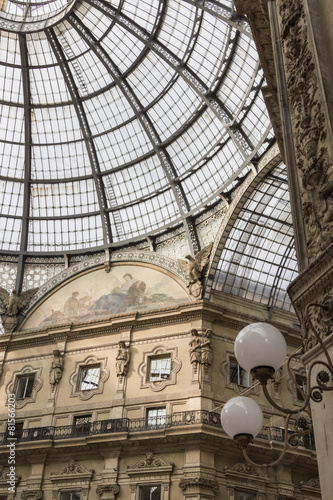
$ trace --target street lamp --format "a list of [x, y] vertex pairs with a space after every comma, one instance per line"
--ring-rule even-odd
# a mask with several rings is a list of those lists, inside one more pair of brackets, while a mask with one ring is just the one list
[[[305, 311], [305, 316], [307, 323], [314, 333], [325, 355], [327, 361], [313, 361], [308, 369], [307, 376], [306, 395], [298, 384], [290, 369], [290, 362], [298, 353], [289, 356], [287, 363], [288, 374], [294, 384], [304, 396], [304, 402], [301, 408], [293, 409], [281, 407], [273, 400], [268, 391], [267, 386], [268, 380], [274, 377], [275, 371], [281, 367], [286, 357], [286, 342], [280, 331], [272, 325], [265, 323], [253, 323], [242, 329], [236, 337], [234, 350], [237, 361], [244, 370], [249, 371], [253, 379], [258, 380], [262, 387], [265, 397], [273, 407], [287, 415], [285, 424], [284, 445], [281, 455], [277, 460], [269, 464], [257, 464], [248, 457], [246, 450], [247, 446], [260, 431], [263, 423], [263, 417], [260, 407], [251, 398], [243, 397], [233, 398], [226, 403], [221, 413], [221, 422], [225, 432], [239, 444], [246, 460], [250, 463], [257, 466], [274, 466], [283, 458], [287, 450], [288, 443], [294, 446], [298, 445], [300, 436], [311, 433], [312, 426], [304, 416], [297, 418], [295, 422], [295, 432], [288, 436], [288, 427], [291, 416], [305, 411], [311, 420], [310, 400], [319, 403], [322, 399], [322, 393], [333, 389], [333, 385], [327, 385], [333, 379], [333, 365], [325, 345], [314, 327], [308, 313], [309, 307], [316, 306], [325, 309], [325, 305], [317, 304], [308, 304]], [[326, 368], [319, 371], [316, 377], [317, 385], [311, 387], [311, 378], [312, 370], [317, 365]]]

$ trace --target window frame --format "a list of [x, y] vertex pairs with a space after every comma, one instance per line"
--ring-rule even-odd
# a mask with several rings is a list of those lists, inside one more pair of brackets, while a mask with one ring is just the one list
[[[156, 429], [165, 428], [167, 420], [167, 410], [166, 406], [162, 406], [158, 407], [154, 406], [155, 407], [150, 407], [146, 408], [146, 425], [147, 429]], [[156, 416], [149, 416], [149, 413], [153, 412], [155, 411], [157, 412]], [[163, 423], [158, 423], [158, 419], [160, 419], [160, 418], [164, 419]], [[160, 410], [161, 411], [165, 412], [161, 415], [159, 415]], [[150, 422], [150, 420], [152, 420], [155, 419], [155, 424], [154, 422]]]
[[[250, 373], [244, 369], [240, 365], [235, 357], [230, 357], [229, 360], [229, 377], [230, 383], [232, 383], [242, 387], [250, 387], [251, 383], [250, 380]], [[232, 378], [232, 365], [234, 365], [234, 369], [238, 369], [237, 370], [236, 376]], [[246, 375], [247, 383], [247, 384], [242, 383], [242, 376]], [[237, 381], [234, 380], [237, 379]]]
[[[152, 351], [144, 352], [143, 355], [143, 360], [138, 369], [138, 373], [141, 378], [141, 389], [148, 388], [153, 391], [161, 391], [168, 385], [175, 385], [177, 382], [177, 374], [180, 370], [182, 366], [181, 360], [177, 357], [178, 353], [178, 347], [170, 348], [166, 348], [163, 346], [157, 346]], [[150, 360], [156, 358], [166, 358], [170, 356], [170, 377], [152, 381], [150, 379]]]
[[[94, 356], [89, 356], [82, 361], [78, 361], [75, 363], [75, 367], [69, 378], [69, 383], [72, 388], [72, 391], [70, 397], [78, 397], [82, 400], [85, 401], [98, 394], [102, 394], [104, 391], [104, 384], [108, 379], [110, 375], [110, 371], [106, 366], [107, 362], [107, 358], [98, 358]], [[99, 365], [99, 377], [98, 386], [91, 388], [81, 388], [81, 384], [82, 370], [91, 368], [95, 368]]]
[[[81, 500], [82, 494], [81, 496], [82, 490], [74, 490], [70, 489], [72, 490], [63, 490], [59, 491], [59, 499], [57, 500], [64, 500], [63, 498], [63, 494], [66, 493], [71, 495], [74, 494], [79, 494], [79, 498], [74, 500]], [[68, 500], [73, 500], [73, 498], [72, 497]]]
[[[171, 354], [167, 354], [165, 355], [150, 356], [148, 360], [148, 380], [153, 383], [156, 382], [164, 381], [165, 380], [169, 380], [171, 376]], [[169, 360], [168, 367], [168, 371], [167, 376], [162, 376], [162, 367], [159, 368], [159, 376], [154, 378], [152, 378], [152, 362], [158, 362], [164, 360]]]
[[[137, 498], [137, 500], [144, 500], [141, 494], [141, 493], [144, 488], [148, 488], [159, 487], [160, 491], [159, 492], [159, 498], [156, 500], [162, 500], [162, 484], [160, 483], [152, 483], [154, 484], [150, 484], [138, 485]], [[152, 500], [151, 496], [148, 500]]]
[[[32, 373], [22, 374], [17, 376], [16, 378], [15, 385], [15, 392], [14, 390], [16, 400], [20, 400], [25, 399], [31, 397], [32, 394], [36, 376], [34, 372]], [[18, 396], [18, 391], [20, 384], [23, 379], [26, 379], [25, 385], [24, 387], [23, 396], [21, 397]], [[27, 391], [29, 387], [29, 381], [31, 381], [32, 379], [32, 383], [30, 386], [30, 391], [27, 395]]]
[[[100, 363], [95, 365], [84, 365], [80, 366], [79, 371], [77, 390], [80, 391], [94, 390], [99, 388], [100, 381], [101, 375], [101, 367]], [[86, 383], [83, 379], [87, 376], [89, 371], [97, 369], [98, 367], [98, 385], [91, 381], [87, 382]], [[95, 387], [82, 387], [83, 383], [95, 385]], [[86, 371], [85, 375], [84, 371]]]
[[41, 376], [42, 370], [42, 366], [37, 368], [29, 365], [24, 367], [20, 370], [13, 372], [11, 381], [7, 384], [6, 388], [7, 398], [6, 402], [6, 406], [8, 406], [8, 398], [11, 393], [16, 395], [16, 391], [18, 380], [21, 376], [29, 376], [34, 375], [34, 379], [30, 395], [23, 398], [16, 398], [15, 405], [16, 409], [20, 409], [27, 405], [27, 404], [35, 402], [37, 398], [37, 394], [43, 385], [43, 381]]

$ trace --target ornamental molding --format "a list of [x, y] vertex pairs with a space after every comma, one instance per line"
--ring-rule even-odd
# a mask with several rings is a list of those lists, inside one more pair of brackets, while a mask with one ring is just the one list
[[242, 479], [257, 480], [257, 483], [263, 486], [270, 482], [269, 476], [263, 472], [261, 468], [252, 465], [245, 462], [243, 463], [237, 463], [231, 468], [227, 466], [224, 469], [225, 476], [232, 481], [241, 480], [242, 483]]
[[116, 495], [119, 493], [120, 489], [119, 485], [115, 483], [111, 484], [103, 484], [98, 486], [96, 490], [96, 492], [99, 496], [100, 497], [105, 493], [113, 493], [111, 494]]
[[87, 470], [84, 466], [79, 464], [75, 459], [70, 459], [68, 464], [62, 467], [55, 472], [51, 472], [50, 478], [53, 482], [58, 480], [62, 481], [65, 480], [69, 480], [73, 478], [82, 480], [83, 479], [90, 480], [95, 472], [93, 469]]
[[304, 351], [308, 351], [317, 344], [317, 340], [305, 321], [304, 315], [304, 311], [307, 304], [315, 302], [326, 306], [325, 309], [313, 306], [309, 310], [310, 318], [321, 338], [324, 339], [331, 333], [333, 324], [332, 308], [333, 304], [333, 245], [331, 245], [324, 253], [319, 260], [313, 263], [299, 276], [294, 281], [288, 288], [288, 293], [291, 298], [302, 328], [301, 335], [302, 335]]
[[[25, 316], [35, 305], [55, 288], [66, 282], [69, 278], [73, 278], [85, 271], [95, 268], [104, 268], [105, 258], [105, 254], [102, 253], [91, 258], [81, 261], [59, 273], [42, 285], [32, 299], [26, 309], [24, 309]], [[130, 262], [151, 264], [170, 272], [175, 276], [177, 276], [182, 282], [186, 283], [186, 277], [183, 271], [179, 268], [178, 264], [175, 260], [154, 252], [148, 251], [136, 251], [116, 251], [111, 253], [110, 258], [110, 263], [126, 263]]]
[[[177, 374], [180, 370], [182, 366], [181, 359], [177, 358], [178, 352], [178, 347], [170, 348], [166, 348], [162, 346], [156, 346], [153, 350], [143, 353], [143, 359], [142, 363], [138, 366], [138, 373], [141, 378], [141, 388], [148, 388], [156, 392], [163, 390], [167, 385], [175, 385], [177, 381]], [[171, 363], [170, 370], [170, 376], [168, 379], [164, 379], [156, 381], [149, 381], [149, 374], [150, 358], [154, 358], [170, 356]], [[161, 337], [157, 340], [161, 341]]]
[[34, 381], [32, 391], [30, 396], [23, 399], [15, 399], [15, 406], [18, 410], [22, 408], [28, 404], [36, 401], [38, 391], [43, 387], [43, 381], [41, 375], [42, 367], [35, 368], [29, 365], [17, 371], [14, 371], [12, 375], [12, 380], [7, 384], [6, 391], [7, 395], [15, 393], [18, 377], [26, 375], [35, 374]]
[[173, 462], [166, 463], [163, 459], [157, 457], [150, 451], [146, 453], [146, 457], [142, 459], [137, 462], [132, 466], [127, 466], [127, 473], [132, 480], [143, 482], [147, 481], [152, 480], [170, 481], [170, 476], [173, 470], [174, 466]]
[[[10, 479], [10, 469], [7, 465], [7, 467], [0, 465], [0, 491], [4, 489], [8, 492], [8, 482]], [[21, 481], [22, 477], [21, 475], [17, 475], [19, 476], [15, 476], [15, 486], [17, 487]]]
[[306, 495], [310, 498], [317, 499], [321, 499], [321, 493], [320, 486], [319, 477], [315, 477], [313, 478], [312, 478], [306, 482], [300, 482], [299, 485], [300, 490]]
[[30, 499], [39, 500], [42, 498], [43, 494], [44, 493], [40, 490], [24, 490], [21, 494], [21, 499], [24, 500]]
[[[69, 383], [72, 388], [72, 392], [70, 397], [79, 397], [81, 400], [86, 401], [92, 397], [97, 394], [102, 394], [104, 390], [104, 383], [108, 380], [110, 373], [109, 369], [106, 366], [108, 357], [102, 358], [98, 358], [94, 356], [89, 356], [83, 361], [76, 361], [75, 368], [69, 378]], [[98, 364], [100, 367], [100, 376], [98, 386], [96, 389], [82, 390], [78, 387], [78, 381], [81, 369], [85, 367], [93, 366]]]
[[307, 249], [310, 262], [314, 261], [333, 241], [332, 227], [333, 223], [333, 167], [331, 147], [329, 140], [330, 135], [328, 130], [324, 95], [321, 86], [321, 75], [317, 68], [318, 63], [316, 50], [312, 42], [311, 26], [306, 14], [302, 0], [296, 0], [292, 3], [288, 0], [280, 0], [276, 2], [279, 19], [282, 48], [294, 142], [295, 153], [297, 160], [297, 171], [302, 200], [302, 214], [304, 222]]
[[179, 486], [183, 491], [184, 492], [189, 487], [202, 487], [210, 489], [214, 492], [220, 491], [219, 490], [219, 486], [217, 482], [211, 479], [209, 479], [201, 475], [196, 475], [198, 476], [186, 477], [184, 478], [180, 481]]

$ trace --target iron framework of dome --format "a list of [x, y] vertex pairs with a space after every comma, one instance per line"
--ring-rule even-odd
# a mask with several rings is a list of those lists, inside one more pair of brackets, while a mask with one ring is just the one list
[[1, 93], [0, 109], [1, 205], [0, 227], [2, 235], [0, 252], [6, 265], [1, 270], [12, 277], [15, 268], [17, 289], [28, 287], [28, 272], [37, 262], [57, 266], [65, 255], [75, 259], [88, 252], [96, 252], [154, 241], [157, 236], [172, 231], [184, 231], [189, 251], [193, 254], [202, 246], [196, 226], [197, 219], [229, 197], [275, 140], [261, 92], [265, 82], [246, 18], [238, 15], [231, 0], [225, 2], [190, 0], [167, 1], [141, 0], [121, 1], [85, 0], [65, 3], [61, 0], [28, 3], [11, 0], [3, 0], [0, 13], [1, 43], [0, 83]]

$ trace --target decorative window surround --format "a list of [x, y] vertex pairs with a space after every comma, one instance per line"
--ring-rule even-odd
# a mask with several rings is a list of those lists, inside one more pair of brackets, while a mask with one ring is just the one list
[[[287, 383], [287, 387], [292, 396], [293, 404], [297, 406], [303, 406], [304, 402], [304, 400], [299, 397], [300, 393], [298, 392], [297, 388], [290, 378], [288, 378]], [[306, 381], [306, 373], [304, 367], [301, 366], [299, 369], [292, 369], [292, 373], [298, 383], [299, 383], [302, 378]]]
[[32, 403], [36, 401], [37, 396], [37, 392], [42, 388], [43, 382], [41, 377], [42, 367], [34, 368], [30, 366], [25, 366], [22, 370], [13, 372], [13, 377], [11, 381], [6, 388], [7, 395], [15, 393], [18, 379], [19, 376], [34, 374], [34, 381], [32, 389], [30, 396], [22, 399], [16, 399], [15, 404], [16, 408], [20, 409], [27, 405], [28, 403]]
[[[151, 351], [145, 352], [143, 357], [143, 361], [138, 368], [138, 372], [141, 377], [141, 388], [149, 388], [154, 391], [160, 391], [164, 389], [167, 385], [176, 385], [176, 375], [180, 370], [182, 365], [181, 360], [177, 357], [178, 351], [177, 347], [168, 349], [162, 346], [157, 346]], [[170, 376], [169, 378], [156, 381], [149, 381], [150, 375], [149, 371], [150, 363], [151, 358], [165, 357], [169, 356], [171, 361], [170, 372]]]
[[256, 500], [266, 500], [266, 487], [270, 480], [268, 475], [267, 475], [259, 468], [246, 463], [237, 463], [230, 469], [227, 465], [224, 469], [227, 484], [228, 496], [228, 500], [235, 500], [235, 492], [238, 490], [242, 491], [246, 490], [250, 493], [256, 494]]
[[90, 482], [95, 472], [93, 469], [87, 470], [84, 466], [80, 465], [74, 460], [69, 460], [68, 465], [61, 468], [57, 471], [51, 473], [50, 478], [52, 485], [52, 500], [59, 500], [60, 492], [72, 491], [76, 491], [80, 492], [80, 500], [88, 500], [88, 495]]
[[[8, 489], [11, 484], [7, 482], [11, 479], [9, 474], [10, 470], [9, 466], [5, 467], [1, 465], [0, 466], [0, 497], [4, 496], [7, 500], [14, 500], [15, 495], [14, 491], [12, 494]], [[21, 476], [15, 476], [15, 491], [18, 486], [22, 478]]]
[[235, 359], [233, 352], [226, 352], [226, 358], [220, 365], [220, 371], [224, 376], [226, 381], [224, 387], [235, 390], [236, 394], [240, 394], [244, 392], [244, 389], [246, 389], [246, 393], [247, 395], [251, 394], [255, 395], [259, 395], [260, 386], [251, 380], [251, 377], [249, 373], [249, 386], [247, 387], [231, 382], [230, 375], [230, 365], [231, 361]]
[[[103, 393], [104, 389], [104, 385], [105, 381], [109, 378], [110, 373], [108, 368], [106, 368], [107, 358], [97, 358], [93, 356], [88, 356], [84, 361], [80, 362], [76, 362], [74, 372], [70, 375], [69, 382], [72, 388], [72, 392], [70, 397], [78, 397], [82, 400], [85, 401], [89, 399], [95, 395]], [[93, 389], [85, 390], [81, 390], [78, 386], [80, 378], [81, 370], [90, 366], [95, 366], [100, 365], [100, 375], [98, 387]]]
[[156, 484], [156, 485], [160, 484], [162, 493], [161, 496], [161, 500], [170, 500], [170, 480], [174, 464], [171, 462], [168, 464], [160, 458], [155, 457], [152, 452], [147, 452], [145, 459], [140, 460], [135, 464], [132, 467], [128, 466], [127, 473], [130, 478], [130, 489], [131, 493], [130, 500], [136, 500], [138, 491], [140, 486]]

